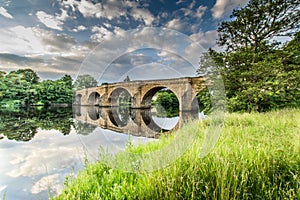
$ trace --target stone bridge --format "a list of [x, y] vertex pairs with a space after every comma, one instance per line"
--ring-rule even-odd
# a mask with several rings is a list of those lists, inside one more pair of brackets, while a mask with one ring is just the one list
[[205, 87], [204, 83], [206, 79], [203, 77], [186, 77], [182, 78], [171, 79], [155, 80], [135, 81], [121, 82], [101, 85], [96, 87], [79, 90], [75, 92], [75, 96], [74, 105], [88, 105], [93, 106], [98, 105], [102, 107], [115, 107], [119, 106], [119, 98], [122, 93], [126, 92], [130, 96], [131, 108], [150, 108], [152, 99], [155, 94], [160, 90], [164, 88], [170, 89], [176, 96], [179, 102], [179, 111], [183, 112], [198, 109], [198, 103], [196, 99], [197, 93]]

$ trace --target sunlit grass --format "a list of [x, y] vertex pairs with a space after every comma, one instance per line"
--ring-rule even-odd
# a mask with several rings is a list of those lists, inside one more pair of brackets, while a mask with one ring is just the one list
[[[54, 199], [300, 199], [300, 109], [291, 109], [266, 113], [236, 114], [227, 114], [218, 144], [209, 155], [203, 158], [199, 158], [200, 148], [204, 137], [197, 137], [192, 147], [176, 161], [168, 166], [150, 173], [131, 173], [110, 168], [103, 160], [93, 164], [87, 163], [86, 169], [80, 173], [76, 179], [71, 178], [66, 180], [64, 192]], [[160, 141], [137, 147], [130, 146], [128, 150], [135, 153], [141, 153], [150, 152], [170, 143], [174, 137], [163, 137]], [[186, 135], [194, 131], [196, 125], [198, 131], [203, 131], [209, 125], [209, 121], [204, 121], [197, 124], [193, 123], [183, 129]]]

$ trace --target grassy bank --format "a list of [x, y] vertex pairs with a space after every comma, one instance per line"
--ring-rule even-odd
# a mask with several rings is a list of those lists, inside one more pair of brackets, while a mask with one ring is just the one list
[[[203, 158], [199, 158], [199, 151], [204, 137], [199, 137], [192, 147], [177, 161], [165, 168], [151, 173], [128, 173], [113, 169], [100, 162], [93, 164], [87, 164], [86, 169], [80, 173], [76, 179], [69, 178], [66, 182], [64, 190], [61, 195], [53, 199], [300, 199], [300, 109], [275, 111], [261, 114], [257, 113], [247, 114], [227, 114], [218, 144], [210, 154]], [[165, 144], [172, 139], [164, 138], [160, 142], [130, 150], [135, 152], [148, 151]], [[185, 128], [185, 135], [196, 126], [200, 127], [200, 131], [209, 126], [209, 121], [190, 125]]]

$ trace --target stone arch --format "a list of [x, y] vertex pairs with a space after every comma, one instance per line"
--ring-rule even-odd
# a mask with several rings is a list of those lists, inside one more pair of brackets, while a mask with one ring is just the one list
[[90, 93], [90, 94], [88, 98], [88, 104], [91, 105], [99, 105], [100, 103], [100, 94], [97, 92], [94, 92]]
[[101, 115], [101, 109], [98, 107], [89, 107], [87, 110], [89, 118], [94, 121], [99, 119]]
[[147, 90], [144, 95], [143, 95], [141, 99], [142, 99], [141, 105], [143, 105], [143, 107], [151, 107], [151, 102], [153, 97], [156, 93], [162, 89], [168, 88], [170, 91], [174, 93], [179, 103], [179, 108], [181, 103], [180, 100], [180, 98], [176, 91], [172, 88], [167, 86], [162, 86], [164, 85], [159, 86], [155, 85], [157, 86], [154, 86]]
[[[142, 107], [146, 108], [150, 108], [152, 99], [157, 92], [163, 89], [169, 89], [176, 97], [178, 101], [179, 105], [178, 104], [179, 108], [177, 109], [180, 109], [181, 100], [177, 91], [174, 87], [166, 85], [154, 85], [154, 86], [148, 89], [144, 94], [141, 99], [142, 99], [141, 102]], [[166, 129], [158, 124], [156, 122], [153, 117], [150, 109], [144, 109], [142, 113], [142, 119], [146, 126], [153, 131], [158, 132], [166, 132], [171, 130], [167, 129]], [[179, 124], [179, 120], [177, 123], [174, 128]]]
[[151, 130], [159, 133], [162, 132], [166, 132], [170, 130], [168, 130], [164, 129], [155, 123], [155, 122], [152, 117], [151, 111], [149, 110], [143, 110], [141, 114], [142, 119], [146, 126]]
[[129, 113], [125, 113], [125, 116], [124, 113], [120, 113], [120, 107], [113, 107], [115, 108], [111, 108], [108, 112], [108, 115], [109, 119], [114, 126], [119, 127], [124, 127], [130, 122], [131, 118], [131, 114], [129, 108], [128, 108], [125, 110]]
[[[131, 106], [132, 104], [132, 95], [129, 90], [126, 89], [122, 87], [117, 87], [119, 88], [115, 88], [108, 96], [108, 103], [112, 106], [120, 106], [120, 102], [119, 103], [120, 98], [118, 98], [122, 95], [124, 95], [124, 100], [125, 102], [121, 102], [121, 103], [125, 103], [126, 104], [126, 101], [129, 104], [124, 106]], [[127, 98], [129, 99], [126, 99]]]

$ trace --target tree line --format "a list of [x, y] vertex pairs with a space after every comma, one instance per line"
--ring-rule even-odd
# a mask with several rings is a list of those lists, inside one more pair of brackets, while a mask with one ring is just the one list
[[38, 105], [47, 106], [57, 104], [71, 104], [73, 100], [73, 95], [75, 90], [89, 87], [93, 87], [97, 85], [97, 81], [93, 77], [89, 75], [79, 75], [73, 85], [73, 81], [71, 76], [66, 74], [57, 80], [46, 80], [40, 81], [40, 77], [31, 69], [20, 69], [15, 71], [11, 71], [7, 73], [0, 71], [0, 101], [1, 107], [26, 107], [32, 105]]
[[70, 75], [65, 75], [61, 78], [57, 80], [47, 80], [41, 81], [37, 74], [31, 69], [20, 69], [16, 71], [12, 71], [7, 74], [3, 72], [0, 73], [0, 101], [2, 107], [9, 106], [16, 106], [43, 105], [47, 106], [53, 104], [70, 103], [72, 102], [73, 92], [72, 79]]

